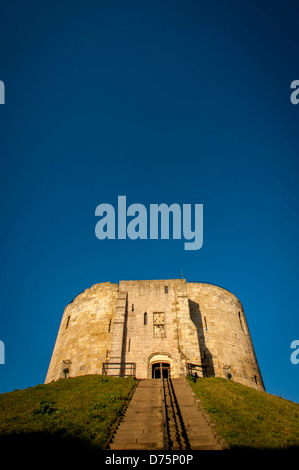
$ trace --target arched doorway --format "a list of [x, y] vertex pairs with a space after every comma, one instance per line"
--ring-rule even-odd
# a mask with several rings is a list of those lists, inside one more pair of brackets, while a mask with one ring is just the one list
[[172, 356], [169, 354], [165, 352], [155, 352], [150, 355], [147, 360], [148, 362], [148, 370], [147, 377], [150, 378], [160, 378], [161, 376], [161, 372], [159, 372], [160, 368], [160, 363], [162, 366], [162, 371], [163, 369], [162, 376], [163, 374], [168, 377], [169, 377], [172, 372], [173, 365]]
[[164, 378], [168, 378], [170, 375], [170, 364], [165, 362], [156, 362], [152, 364], [152, 378], [155, 379], [160, 379], [162, 374], [163, 379]]

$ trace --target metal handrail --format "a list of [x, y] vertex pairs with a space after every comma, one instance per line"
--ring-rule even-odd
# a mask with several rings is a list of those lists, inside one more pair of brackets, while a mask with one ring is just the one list
[[166, 404], [165, 391], [164, 382], [162, 374], [162, 370], [161, 372], [161, 385], [162, 405], [162, 410], [163, 430], [163, 450], [168, 450], [168, 436], [167, 421]]
[[[123, 363], [125, 362], [114, 363], [110, 362], [112, 363], [102, 363], [102, 374], [105, 375], [109, 375], [107, 374], [110, 370], [113, 371], [118, 371], [118, 373], [116, 374], [111, 374], [115, 376], [120, 376], [124, 377], [131, 376], [135, 377], [136, 375], [136, 363]], [[127, 369], [129, 373], [126, 373]]]
[[[174, 405], [176, 408], [178, 415], [178, 419], [179, 419], [182, 432], [182, 437], [185, 443], [186, 449], [190, 449], [190, 445], [189, 440], [185, 426], [181, 411], [178, 402], [175, 392], [172, 380], [170, 377], [168, 381], [169, 385], [169, 388], [171, 392], [173, 401], [174, 401]], [[179, 440], [182, 445], [181, 439], [179, 436]]]
[[204, 375], [207, 369], [206, 365], [190, 363], [187, 363], [186, 365], [187, 371], [187, 375], [191, 375], [193, 372], [193, 370], [200, 372]]

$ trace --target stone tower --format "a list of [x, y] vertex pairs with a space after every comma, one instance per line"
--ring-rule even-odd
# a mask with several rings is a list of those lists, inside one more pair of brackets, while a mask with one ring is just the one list
[[181, 377], [196, 370], [199, 376], [217, 376], [227, 378], [257, 389], [265, 390], [242, 305], [234, 295], [226, 290], [217, 286], [201, 283], [188, 283], [183, 279], [170, 280], [122, 281], [118, 284], [104, 283], [96, 284], [79, 295], [65, 308], [46, 379], [46, 383], [65, 377], [71, 377], [88, 374], [104, 374], [121, 376], [134, 375], [138, 378], [154, 378], [164, 374], [169, 374], [173, 377]]

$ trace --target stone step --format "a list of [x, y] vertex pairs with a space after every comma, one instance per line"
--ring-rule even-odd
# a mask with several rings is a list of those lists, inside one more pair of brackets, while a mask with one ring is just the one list
[[192, 441], [201, 439], [203, 440], [210, 439], [214, 441], [214, 435], [212, 435], [209, 433], [202, 431], [203, 432], [198, 431], [200, 432], [188, 433], [188, 437], [189, 441]]
[[132, 406], [132, 408], [128, 409], [124, 416], [128, 417], [131, 416], [135, 415], [139, 415], [141, 414], [143, 416], [149, 417], [152, 415], [159, 415], [161, 411], [161, 407], [152, 407], [151, 409], [139, 410]]
[[154, 430], [156, 432], [163, 429], [162, 425], [159, 424], [161, 423], [155, 423], [152, 427], [149, 423], [133, 424], [129, 423], [127, 426], [127, 423], [122, 424], [124, 425], [120, 425], [116, 431], [117, 435], [124, 431], [125, 432], [135, 432], [148, 433], [152, 431], [150, 430]]
[[187, 379], [173, 379], [172, 381], [174, 390], [184, 423], [190, 446], [192, 450], [217, 450], [222, 448], [215, 436], [214, 432], [209, 424], [206, 420], [202, 412], [199, 407], [198, 402], [186, 380]]
[[[139, 416], [132, 416], [124, 417], [124, 419], [119, 423], [121, 424], [127, 422], [125, 423], [135, 424], [142, 423], [147, 425], [148, 426], [154, 425], [156, 421], [160, 421], [160, 417], [162, 421], [162, 413], [158, 413], [160, 414], [152, 414], [149, 416], [144, 416], [142, 415], [138, 417]], [[151, 420], [151, 422], [148, 421]]]
[[116, 444], [109, 444], [109, 448], [112, 450], [158, 450], [162, 450], [163, 448], [163, 443], [151, 442], [150, 443], [144, 444], [140, 444], [136, 443], [132, 444], [124, 444], [120, 445]]
[[125, 449], [136, 450], [163, 449], [163, 434], [162, 413], [161, 390], [161, 385], [159, 381], [155, 380], [142, 380], [138, 385], [123, 418], [118, 427], [109, 446], [112, 449], [127, 450]]
[[114, 438], [118, 438], [119, 436], [136, 435], [136, 439], [140, 436], [144, 437], [145, 436], [163, 433], [163, 431], [162, 427], [157, 427], [150, 429], [151, 428], [144, 429], [146, 428], [119, 428], [113, 436]]
[[[163, 444], [163, 433], [157, 434], [158, 433], [154, 433], [152, 434], [144, 437], [138, 436], [138, 438], [130, 435], [126, 436], [125, 435], [117, 437], [117, 442], [118, 444], [144, 444], [152, 442], [157, 442], [161, 441]], [[112, 441], [113, 444], [117, 443], [113, 441]]]
[[[161, 381], [152, 379], [147, 379], [139, 382], [137, 387], [127, 409], [116, 430], [109, 445], [110, 450], [163, 450], [163, 444], [162, 399], [161, 394]], [[189, 385], [185, 379], [173, 379], [172, 382], [175, 395], [188, 437], [191, 450], [217, 450], [222, 448], [217, 440], [211, 427], [200, 410], [198, 403]], [[174, 415], [170, 411], [168, 423], [170, 436], [172, 443], [171, 450], [178, 450], [182, 448], [186, 448], [182, 433], [183, 429], [179, 418], [179, 414], [176, 410]], [[170, 397], [173, 397], [172, 390], [167, 390], [166, 402], [169, 412], [171, 402]], [[181, 440], [181, 446], [178, 440], [178, 432]]]

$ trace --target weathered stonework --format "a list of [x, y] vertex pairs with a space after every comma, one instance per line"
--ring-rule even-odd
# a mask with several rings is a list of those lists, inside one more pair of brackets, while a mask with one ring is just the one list
[[107, 363], [107, 374], [125, 375], [129, 370], [125, 364], [134, 363], [137, 378], [152, 378], [154, 365], [159, 363], [168, 364], [172, 378], [186, 376], [188, 363], [197, 366], [198, 375], [228, 377], [240, 383], [257, 389], [264, 390], [263, 384], [242, 305], [236, 297], [225, 289], [212, 285], [200, 283], [188, 283], [182, 279], [175, 280], [121, 281], [117, 284], [103, 283], [95, 285], [78, 296], [65, 308], [45, 383], [64, 377], [91, 374], [103, 374], [102, 364]]

